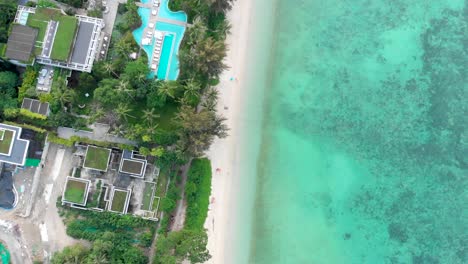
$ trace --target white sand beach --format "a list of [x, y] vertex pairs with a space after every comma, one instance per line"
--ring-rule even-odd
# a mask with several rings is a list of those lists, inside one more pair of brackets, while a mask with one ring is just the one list
[[228, 49], [226, 63], [230, 68], [223, 73], [218, 86], [219, 92], [218, 112], [227, 118], [227, 124], [230, 129], [228, 138], [216, 140], [207, 154], [212, 162], [213, 171], [212, 190], [210, 201], [210, 207], [205, 225], [208, 230], [208, 248], [212, 257], [207, 263], [231, 263], [233, 250], [225, 251], [228, 247], [232, 246], [234, 237], [233, 222], [235, 217], [233, 212], [237, 202], [236, 196], [240, 190], [239, 171], [239, 157], [241, 145], [241, 132], [244, 128], [245, 122], [241, 121], [241, 112], [247, 96], [246, 87], [246, 71], [248, 40], [251, 33], [252, 9], [252, 1], [235, 1], [233, 8], [228, 14], [228, 18], [232, 26], [231, 33], [227, 38]]

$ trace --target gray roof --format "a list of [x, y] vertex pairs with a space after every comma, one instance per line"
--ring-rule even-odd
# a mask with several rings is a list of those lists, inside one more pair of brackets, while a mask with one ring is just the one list
[[26, 109], [34, 113], [36, 113], [47, 116], [49, 113], [49, 103], [43, 103], [36, 99], [24, 98], [22, 104], [21, 108]]
[[93, 31], [96, 25], [97, 24], [88, 22], [80, 21], [77, 36], [75, 42], [71, 59], [72, 62], [76, 63], [85, 64], [90, 43], [91, 43]]
[[33, 28], [17, 24], [14, 24], [10, 35], [7, 43], [7, 47], [6, 51], [5, 56], [10, 59], [26, 62], [30, 59], [35, 43], [38, 33], [38, 29]]
[[26, 159], [27, 151], [29, 146], [29, 142], [28, 140], [20, 139], [21, 131], [22, 129], [19, 127], [8, 125], [1, 123], [0, 124], [0, 128], [12, 130], [16, 131], [15, 137], [13, 140], [13, 145], [10, 156], [0, 154], [0, 162], [3, 162], [18, 165], [24, 165]]

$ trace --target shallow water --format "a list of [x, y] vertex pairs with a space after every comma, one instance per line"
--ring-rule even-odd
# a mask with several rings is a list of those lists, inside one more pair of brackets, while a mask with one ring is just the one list
[[467, 263], [468, 225], [467, 195], [468, 179], [468, 93], [466, 88], [468, 63], [468, 6], [464, 1], [382, 0], [365, 1], [355, 0], [290, 0], [278, 2], [271, 60], [265, 67], [273, 66], [266, 91], [260, 153], [257, 165], [255, 198], [249, 252], [239, 253], [249, 255], [248, 263]]

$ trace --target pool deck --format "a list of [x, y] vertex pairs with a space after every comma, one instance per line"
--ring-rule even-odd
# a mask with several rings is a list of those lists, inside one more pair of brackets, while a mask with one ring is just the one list
[[157, 16], [156, 17], [156, 21], [159, 22], [163, 22], [177, 25], [185, 27], [190, 27], [191, 25], [185, 22], [180, 21], [176, 20], [169, 19]]
[[[148, 26], [143, 30], [143, 36], [142, 40], [144, 39], [148, 32], [153, 32], [155, 29], [156, 22], [164, 22], [181, 26], [186, 27], [192, 26], [191, 25], [185, 22], [180, 21], [161, 17], [159, 17], [159, 9], [161, 8], [161, 4], [156, 8], [157, 12], [156, 15], [150, 14], [150, 19], [149, 17], [148, 25], [153, 24], [153, 29]], [[147, 8], [151, 10], [151, 12], [154, 8], [154, 7], [152, 3], [146, 3], [136, 2], [136, 5], [139, 7]]]

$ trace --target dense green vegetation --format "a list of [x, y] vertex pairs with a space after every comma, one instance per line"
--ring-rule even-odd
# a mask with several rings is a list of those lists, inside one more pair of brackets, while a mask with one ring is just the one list
[[0, 105], [0, 116], [3, 120], [7, 114], [17, 107], [16, 91], [16, 87], [18, 83], [18, 76], [14, 72], [8, 71], [2, 71], [0, 74], [0, 98], [1, 96]]
[[[152, 239], [154, 232], [154, 222], [135, 217], [128, 215], [122, 215], [106, 212], [83, 211], [83, 210], [61, 207], [59, 198], [57, 203], [60, 209], [60, 214], [62, 215], [67, 226], [67, 234], [78, 239], [85, 239], [93, 241], [93, 246], [99, 243], [106, 235], [113, 234], [118, 234], [118, 238], [113, 238], [115, 247], [107, 251], [107, 259], [114, 263], [147, 263], [147, 260], [142, 251], [151, 245]], [[112, 259], [122, 259], [126, 258], [127, 254], [130, 254], [138, 260], [137, 262], [113, 262]], [[61, 254], [69, 255], [69, 252], [63, 251]], [[90, 255], [89, 251], [86, 255]]]
[[[4, 0], [0, 0], [0, 8], [2, 16], [0, 18], [0, 43], [6, 43], [8, 39], [8, 34], [10, 26], [14, 19], [16, 12], [16, 10], [17, 6], [16, 1]], [[1, 53], [0, 53], [1, 56], [3, 54]]]
[[56, 1], [61, 2], [69, 5], [76, 8], [80, 8], [84, 6], [82, 5], [87, 1], [83, 0], [58, 0]]
[[210, 160], [203, 158], [201, 159], [195, 159], [192, 161], [190, 169], [188, 173], [187, 183], [185, 187], [185, 193], [187, 200], [187, 210], [185, 222], [186, 229], [203, 230], [204, 223], [207, 216], [209, 203], [209, 199], [211, 192], [211, 185], [212, 169]]
[[147, 257], [144, 256], [142, 251], [135, 247], [132, 247], [130, 243], [125, 236], [121, 236], [120, 233], [104, 232], [97, 240], [93, 241], [91, 248], [89, 249], [79, 244], [73, 246], [67, 247], [61, 252], [55, 254], [50, 262], [54, 264], [73, 263], [116, 263], [143, 264], [148, 262]]
[[180, 263], [185, 260], [189, 260], [192, 263], [202, 263], [210, 259], [211, 256], [206, 248], [207, 240], [207, 234], [203, 231], [199, 231], [183, 229], [182, 231], [171, 232], [166, 236], [161, 236], [158, 240], [156, 248], [156, 256], [154, 260], [154, 264], [159, 264]]

